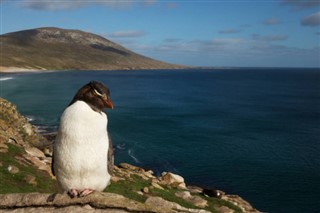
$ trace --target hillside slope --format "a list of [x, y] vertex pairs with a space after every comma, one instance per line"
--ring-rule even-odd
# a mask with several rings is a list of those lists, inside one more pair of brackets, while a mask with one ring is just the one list
[[109, 40], [97, 35], [77, 30], [68, 30], [57, 28], [39, 28], [4, 34], [0, 36], [1, 51], [0, 64], [2, 72], [10, 67], [15, 67], [19, 69], [50, 70], [66, 70], [70, 69], [77, 70], [107, 70], [130, 69], [170, 69], [183, 68], [183, 66], [170, 64], [155, 60], [135, 53]]

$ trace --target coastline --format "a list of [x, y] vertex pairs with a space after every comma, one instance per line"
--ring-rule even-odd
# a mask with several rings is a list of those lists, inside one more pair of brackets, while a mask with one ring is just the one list
[[42, 68], [42, 69], [31, 68], [17, 67], [8, 67], [0, 66], [0, 74], [4, 74], [27, 73], [39, 73], [54, 72], [73, 71], [125, 71], [144, 70], [184, 70], [193, 69], [193, 67], [183, 67], [169, 68], [171, 69], [166, 68], [160, 69], [162, 68], [132, 68], [114, 69], [110, 68], [98, 69], [71, 69], [73, 68], [67, 69], [56, 69], [54, 70]]
[[0, 66], [0, 73], [17, 73], [34, 72], [38, 72], [45, 71], [48, 69], [39, 69], [31, 68], [15, 67], [10, 67]]

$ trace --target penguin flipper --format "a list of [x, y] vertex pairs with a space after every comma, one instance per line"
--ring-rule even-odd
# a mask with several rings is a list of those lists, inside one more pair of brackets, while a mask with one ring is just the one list
[[54, 153], [52, 153], [52, 160], [51, 165], [51, 169], [53, 176], [55, 176], [54, 165]]
[[108, 154], [108, 158], [107, 156], [108, 160], [107, 167], [109, 174], [113, 174], [114, 158], [113, 150], [113, 146], [110, 134], [108, 132], [109, 143]]

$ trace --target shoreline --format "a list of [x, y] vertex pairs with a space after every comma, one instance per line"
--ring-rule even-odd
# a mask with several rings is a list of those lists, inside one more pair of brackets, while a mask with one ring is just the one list
[[16, 67], [10, 67], [0, 66], [0, 73], [17, 73], [32, 72], [47, 71], [47, 69], [38, 69], [32, 68]]
[[[171, 69], [165, 68], [154, 68], [142, 69], [144, 68], [138, 69], [133, 68], [113, 69], [70, 69], [63, 69], [59, 70], [41, 69], [32, 68], [14, 67], [8, 67], [0, 66], [0, 74], [12, 74], [31, 73], [37, 73], [56, 72], [75, 71], [130, 71], [141, 70], [139, 71], [148, 70], [183, 70], [196, 69], [196, 67], [192, 67], [174, 68], [169, 68]], [[214, 69], [212, 68], [207, 68], [210, 69]]]

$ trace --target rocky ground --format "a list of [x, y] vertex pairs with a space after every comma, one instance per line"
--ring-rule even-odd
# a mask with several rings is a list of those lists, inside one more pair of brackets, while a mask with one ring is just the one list
[[0, 208], [0, 212], [100, 212], [104, 211], [113, 212], [214, 212], [230, 213], [235, 212], [260, 212], [255, 209], [247, 202], [237, 195], [228, 195], [221, 191], [215, 190], [204, 189], [194, 186], [188, 186], [182, 176], [168, 172], [163, 172], [161, 176], [156, 177], [151, 170], [147, 170], [125, 163], [114, 167], [111, 183], [104, 192], [96, 192], [86, 197], [72, 199], [66, 194], [60, 194], [56, 193], [55, 178], [51, 173], [51, 161], [50, 142], [41, 135], [37, 133], [35, 128], [20, 114], [12, 103], [0, 98]]

